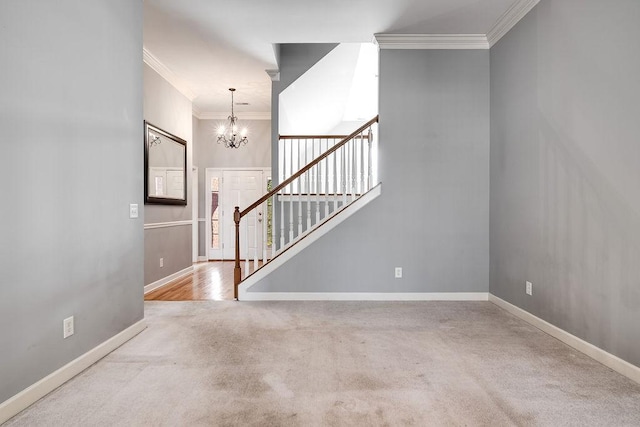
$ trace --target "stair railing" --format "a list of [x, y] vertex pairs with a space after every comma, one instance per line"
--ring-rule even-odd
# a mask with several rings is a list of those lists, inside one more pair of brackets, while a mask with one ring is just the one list
[[[241, 265], [241, 248], [243, 248], [245, 263], [245, 279], [250, 273], [250, 260], [253, 260], [253, 273], [260, 267], [259, 259], [261, 253], [263, 265], [279, 253], [292, 246], [307, 234], [371, 189], [376, 184], [377, 174], [376, 148], [373, 137], [378, 123], [378, 115], [339, 142], [335, 143], [293, 174], [290, 169], [280, 172], [281, 180], [285, 173], [291, 175], [262, 197], [242, 211], [237, 206], [234, 211], [235, 237], [234, 297], [238, 298], [238, 286], [243, 279]], [[268, 214], [269, 223], [266, 227], [262, 217], [262, 212], [268, 212], [269, 206], [277, 211], [277, 215]], [[304, 150], [304, 155], [298, 144], [297, 158], [315, 157]], [[272, 246], [271, 253], [267, 254], [266, 243], [270, 236]], [[282, 156], [293, 157], [294, 148], [287, 152], [283, 150]], [[241, 222], [244, 218], [244, 235], [240, 234]], [[295, 139], [301, 139], [299, 135], [284, 138]]]

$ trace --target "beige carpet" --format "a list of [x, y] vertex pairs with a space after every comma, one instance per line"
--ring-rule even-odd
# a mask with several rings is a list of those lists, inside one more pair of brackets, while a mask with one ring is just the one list
[[143, 426], [254, 425], [259, 426], [376, 425], [545, 425], [549, 426], [572, 425], [640, 425], [640, 386], [534, 328], [487, 302], [268, 302], [145, 302], [148, 328], [133, 340], [8, 422], [8, 426]]

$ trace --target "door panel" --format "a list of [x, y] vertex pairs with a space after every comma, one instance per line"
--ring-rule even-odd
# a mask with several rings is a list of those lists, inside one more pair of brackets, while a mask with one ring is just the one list
[[[235, 224], [233, 218], [233, 213], [236, 206], [243, 210], [265, 193], [262, 187], [262, 171], [249, 170], [245, 171], [223, 171], [222, 207], [224, 212], [223, 225], [223, 259], [235, 259]], [[262, 243], [262, 233], [256, 229], [256, 222], [261, 227], [261, 222], [257, 222], [255, 216], [255, 209], [241, 220], [241, 230], [240, 253], [242, 259], [247, 255], [247, 247], [249, 248], [248, 257], [253, 259], [256, 248], [260, 248]]]

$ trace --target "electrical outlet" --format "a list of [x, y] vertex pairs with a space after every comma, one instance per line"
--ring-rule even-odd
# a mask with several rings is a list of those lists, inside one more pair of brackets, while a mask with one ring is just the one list
[[402, 268], [402, 267], [395, 267], [395, 278], [402, 278], [402, 273], [403, 275]]
[[63, 338], [65, 339], [69, 337], [74, 334], [74, 317], [72, 316], [63, 320]]
[[526, 294], [531, 296], [532, 294], [532, 283], [528, 281], [526, 281]]
[[159, 260], [159, 266], [162, 268], [164, 265], [164, 260], [165, 259], [161, 258]]
[[130, 204], [130, 218], [133, 219], [138, 218], [139, 214], [138, 208], [138, 204]]

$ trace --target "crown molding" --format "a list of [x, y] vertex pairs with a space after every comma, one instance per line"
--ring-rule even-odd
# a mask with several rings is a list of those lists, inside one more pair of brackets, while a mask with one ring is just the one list
[[[197, 118], [201, 120], [226, 120], [229, 116], [229, 112], [203, 112], [199, 111], [195, 108], [193, 108], [193, 115]], [[238, 118], [240, 122], [248, 120], [271, 120], [271, 112], [242, 112]]]
[[144, 47], [143, 48], [143, 62], [145, 63], [155, 71], [176, 89], [191, 101], [195, 98], [195, 93], [190, 89], [186, 83], [179, 78], [167, 67]]
[[280, 81], [280, 73], [279, 69], [267, 69], [266, 72], [268, 74], [272, 81]]
[[540, 0], [517, 0], [501, 15], [490, 29], [486, 35], [482, 34], [392, 34], [380, 33], [374, 35], [374, 43], [378, 44], [380, 49], [489, 49], [537, 5]]
[[488, 32], [486, 36], [491, 48], [496, 43], [524, 17], [529, 12], [538, 4], [540, 0], [518, 0], [502, 15], [501, 15]]
[[489, 49], [489, 44], [485, 35], [479, 34], [375, 34], [374, 38], [380, 49]]

